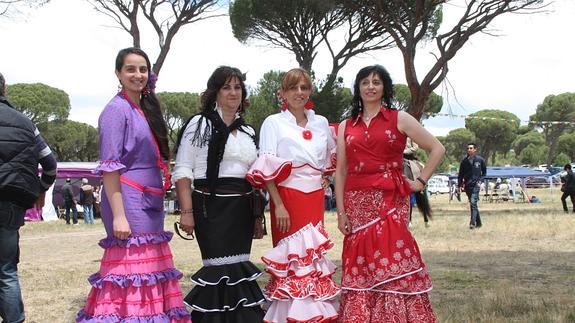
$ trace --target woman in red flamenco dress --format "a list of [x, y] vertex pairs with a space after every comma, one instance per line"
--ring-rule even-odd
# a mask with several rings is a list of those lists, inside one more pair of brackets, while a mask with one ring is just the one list
[[[411, 191], [421, 191], [444, 155], [445, 150], [439, 141], [423, 128], [418, 121], [405, 112], [389, 108], [393, 94], [393, 85], [388, 73], [380, 64], [361, 69], [355, 78], [351, 118], [339, 124], [337, 141], [336, 196], [338, 215], [338, 228], [345, 235], [342, 256], [342, 290], [339, 312], [339, 322], [436, 322], [428, 294], [432, 285], [415, 240], [408, 228], [409, 214], [409, 196]], [[412, 182], [402, 176], [402, 156], [408, 136], [422, 148], [429, 152], [429, 158], [419, 177]]]
[[326, 118], [315, 114], [309, 105], [312, 86], [310, 75], [304, 70], [298, 68], [288, 71], [282, 80], [280, 94], [286, 100], [281, 112], [267, 117], [262, 126], [260, 134], [260, 155], [247, 174], [247, 178], [254, 186], [267, 188], [271, 197], [271, 216], [273, 248], [261, 257], [271, 278], [264, 291], [266, 298], [271, 302], [264, 318], [264, 322], [282, 323], [289, 322], [331, 322], [337, 320], [337, 305], [336, 298], [340, 290], [332, 279], [336, 266], [324, 256], [333, 245], [323, 228], [324, 212], [324, 190], [322, 186], [322, 176], [333, 171], [333, 155], [335, 151], [335, 142]]

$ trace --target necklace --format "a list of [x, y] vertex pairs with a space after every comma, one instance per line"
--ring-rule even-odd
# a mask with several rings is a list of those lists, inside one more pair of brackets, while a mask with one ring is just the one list
[[367, 114], [362, 114], [362, 117], [364, 121], [365, 122], [367, 123], [368, 122], [374, 117], [378, 114], [376, 113], [370, 116], [365, 115]]

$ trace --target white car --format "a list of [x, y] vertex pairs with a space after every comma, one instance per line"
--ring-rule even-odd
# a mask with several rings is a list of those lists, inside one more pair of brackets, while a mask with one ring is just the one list
[[449, 181], [449, 177], [444, 175], [436, 175], [431, 177], [428, 181], [427, 187], [427, 191], [431, 194], [439, 194], [448, 193], [450, 192]]

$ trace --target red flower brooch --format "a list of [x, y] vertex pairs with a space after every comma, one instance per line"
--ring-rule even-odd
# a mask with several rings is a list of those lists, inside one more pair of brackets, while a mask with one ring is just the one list
[[312, 132], [309, 130], [304, 130], [302, 133], [304, 139], [307, 140], [311, 140], [312, 138]]

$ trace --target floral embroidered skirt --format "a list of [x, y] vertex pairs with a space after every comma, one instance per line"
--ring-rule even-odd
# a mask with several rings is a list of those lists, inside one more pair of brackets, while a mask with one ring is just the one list
[[342, 295], [340, 301], [339, 318], [340, 322], [435, 322], [436, 320], [427, 292], [432, 289], [431, 281], [421, 257], [419, 249], [415, 240], [408, 229], [409, 205], [409, 195], [403, 196], [393, 195], [389, 192], [376, 189], [346, 191], [344, 199], [345, 207], [353, 232], [344, 239], [342, 258]]

